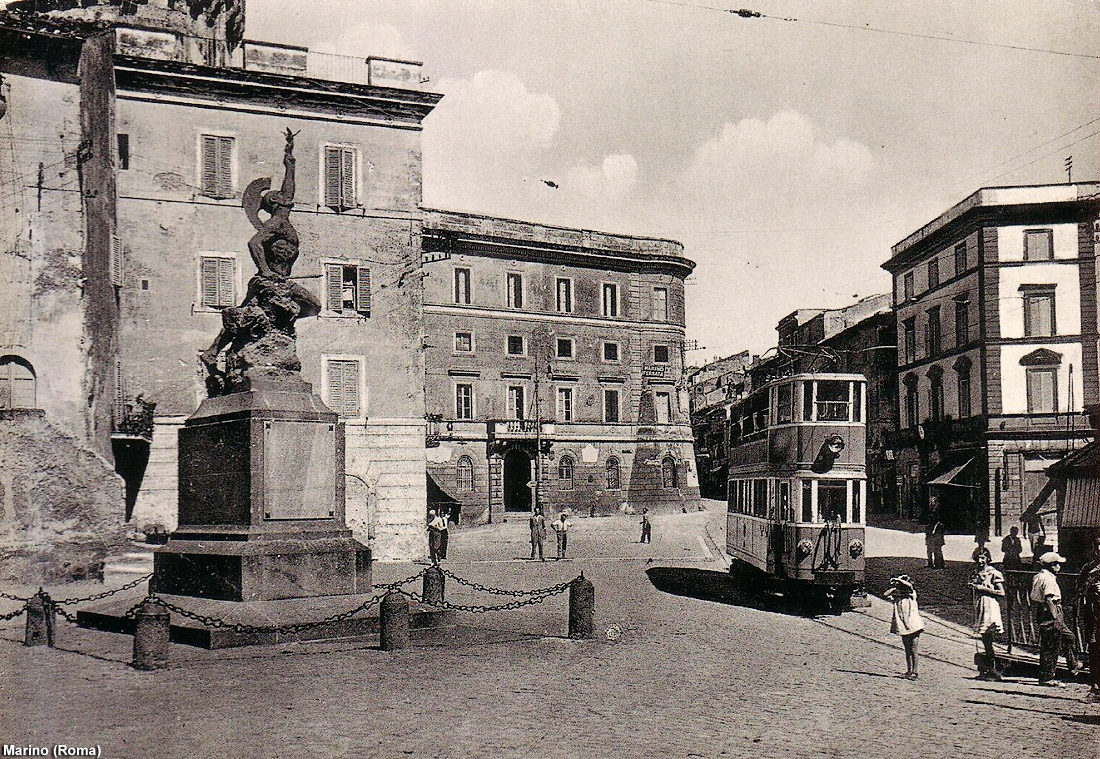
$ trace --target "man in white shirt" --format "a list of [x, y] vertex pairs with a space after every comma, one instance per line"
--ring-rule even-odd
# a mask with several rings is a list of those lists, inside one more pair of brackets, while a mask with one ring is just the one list
[[1074, 649], [1074, 635], [1065, 622], [1062, 606], [1062, 594], [1056, 576], [1066, 559], [1053, 551], [1049, 551], [1040, 556], [1041, 569], [1034, 577], [1029, 598], [1035, 611], [1036, 622], [1039, 628], [1040, 646], [1040, 666], [1039, 685], [1061, 686], [1055, 677], [1059, 653], [1063, 651], [1070, 673], [1076, 673], [1080, 668]]
[[430, 560], [433, 565], [438, 565], [440, 558], [440, 552], [442, 545], [442, 536], [446, 523], [437, 513], [434, 509], [428, 511], [429, 520], [427, 528]]
[[557, 543], [557, 554], [556, 559], [560, 560], [566, 558], [568, 532], [572, 524], [568, 521], [566, 512], [562, 512], [559, 520], [553, 522], [552, 526], [556, 533]]

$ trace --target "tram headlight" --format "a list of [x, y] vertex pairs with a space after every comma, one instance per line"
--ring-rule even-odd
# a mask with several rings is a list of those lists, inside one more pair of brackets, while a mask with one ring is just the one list
[[864, 543], [860, 540], [856, 539], [850, 541], [848, 547], [848, 551], [853, 560], [864, 554]]
[[798, 560], [802, 560], [809, 556], [813, 549], [813, 543], [808, 539], [802, 539], [797, 545], [796, 551]]

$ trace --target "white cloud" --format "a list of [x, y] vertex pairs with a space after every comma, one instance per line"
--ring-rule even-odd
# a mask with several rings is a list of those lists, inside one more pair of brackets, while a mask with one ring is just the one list
[[563, 176], [562, 184], [569, 190], [585, 196], [593, 200], [620, 200], [635, 188], [638, 175], [638, 166], [633, 156], [626, 154], [606, 155], [599, 164], [584, 164], [571, 167]]

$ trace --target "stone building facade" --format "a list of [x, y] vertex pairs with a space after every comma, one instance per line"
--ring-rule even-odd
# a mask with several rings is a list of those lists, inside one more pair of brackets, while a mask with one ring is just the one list
[[536, 500], [549, 513], [567, 509], [586, 514], [609, 514], [624, 508], [694, 508], [698, 492], [683, 374], [684, 280], [695, 265], [684, 257], [681, 244], [672, 241], [616, 235], [443, 211], [426, 211], [424, 223], [424, 284], [426, 405], [430, 418], [428, 461], [430, 499], [460, 512], [462, 522], [485, 522], [530, 512]]
[[420, 261], [421, 127], [440, 96], [422, 91], [420, 63], [377, 59], [355, 59], [240, 39], [243, 9], [230, 2], [193, 13], [185, 2], [153, 0], [149, 3], [95, 6], [34, 15], [16, 9], [0, 18], [6, 45], [2, 68], [7, 114], [0, 122], [4, 192], [19, 201], [19, 215], [4, 212], [4, 264], [13, 280], [22, 282], [0, 348], [10, 375], [29, 372], [36, 384], [34, 401], [50, 422], [90, 446], [126, 479], [130, 522], [175, 527], [177, 485], [176, 432], [205, 392], [199, 356], [221, 327], [221, 308], [238, 303], [255, 268], [245, 246], [254, 231], [240, 205], [243, 187], [259, 176], [282, 181], [283, 130], [296, 132], [296, 189], [293, 222], [302, 239], [294, 276], [326, 304], [320, 316], [299, 324], [298, 347], [303, 377], [345, 421], [347, 446], [347, 523], [379, 558], [409, 558], [423, 554], [424, 474], [424, 407]]
[[1082, 409], [1098, 400], [1096, 226], [1100, 211], [1096, 184], [982, 188], [894, 246], [884, 268], [893, 275], [898, 347], [899, 429], [887, 443], [897, 454], [901, 501], [913, 512], [924, 513], [931, 498], [939, 504], [941, 517], [951, 530], [1006, 533], [1039, 494], [1046, 481], [1044, 469], [1093, 435]]
[[727, 357], [714, 360], [700, 367], [689, 369], [687, 381], [696, 460], [701, 496], [725, 501], [727, 496], [728, 419], [730, 406], [751, 391], [751, 381], [747, 369], [758, 358], [746, 350]]

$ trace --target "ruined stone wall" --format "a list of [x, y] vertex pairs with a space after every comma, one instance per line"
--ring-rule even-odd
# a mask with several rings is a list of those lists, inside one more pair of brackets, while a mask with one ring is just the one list
[[103, 560], [124, 544], [123, 509], [123, 482], [104, 459], [52, 425], [42, 411], [0, 412], [0, 580], [31, 583], [84, 579], [101, 573]]

